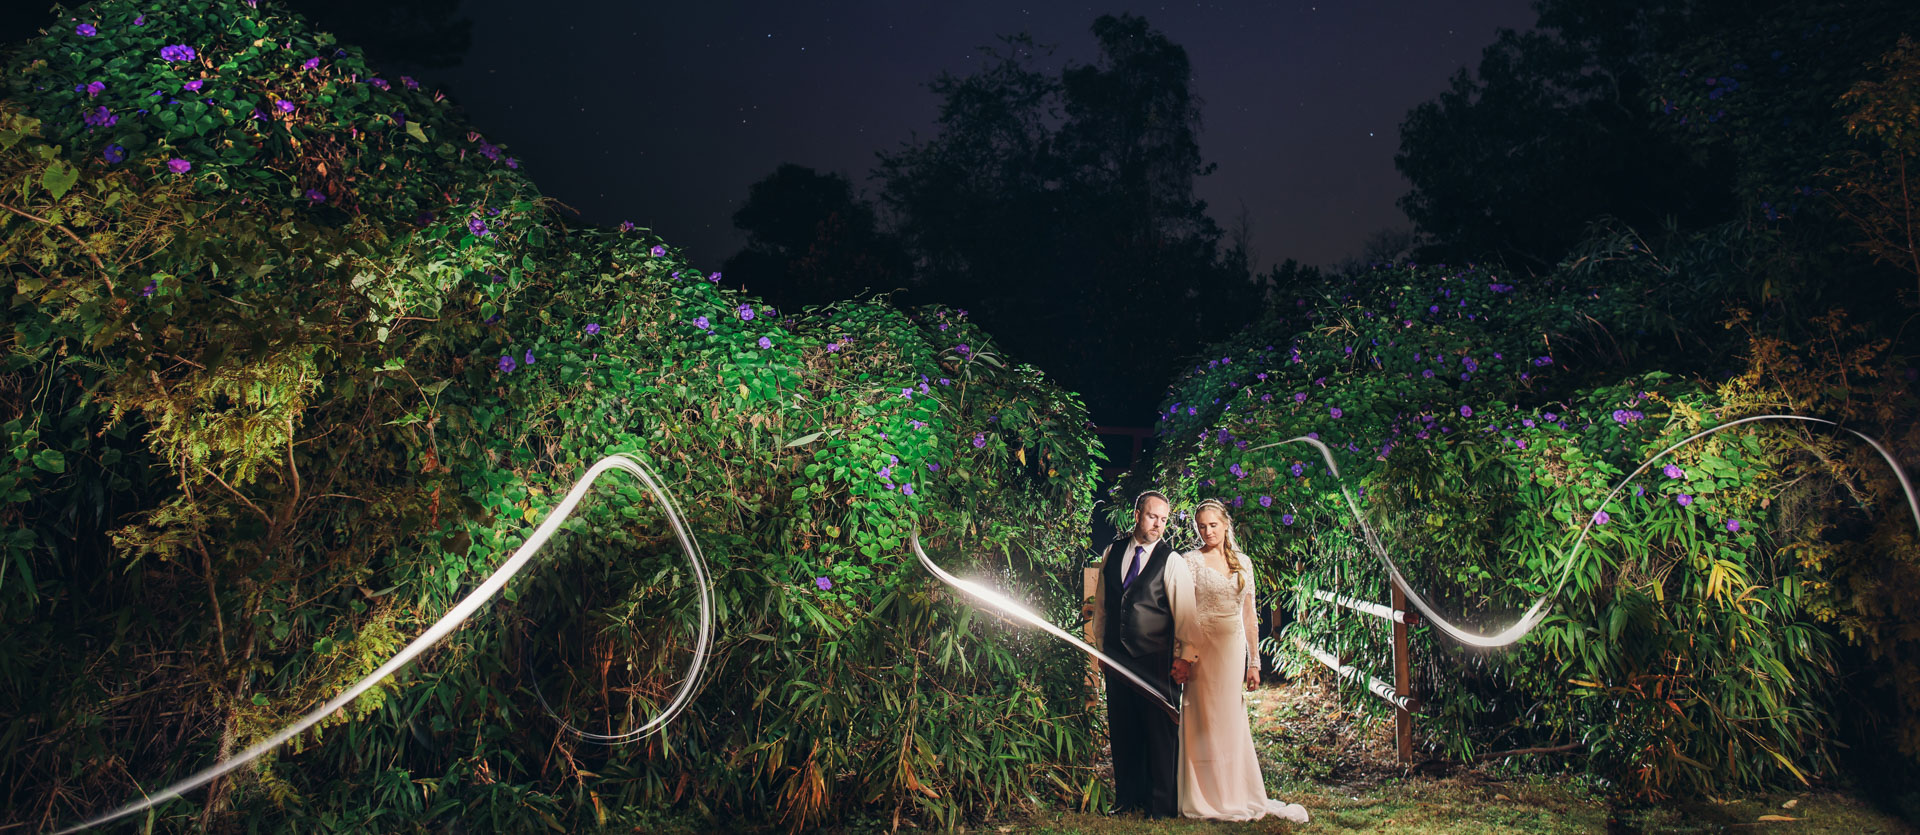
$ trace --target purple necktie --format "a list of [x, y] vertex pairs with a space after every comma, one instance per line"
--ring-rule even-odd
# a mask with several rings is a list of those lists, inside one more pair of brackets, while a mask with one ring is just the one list
[[1125, 590], [1138, 575], [1141, 567], [1142, 557], [1144, 550], [1144, 546], [1136, 546], [1136, 548], [1129, 570], [1123, 579], [1123, 590]]

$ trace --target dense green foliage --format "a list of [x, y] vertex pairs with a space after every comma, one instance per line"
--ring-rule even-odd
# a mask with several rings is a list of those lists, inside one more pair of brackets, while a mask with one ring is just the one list
[[[1293, 631], [1383, 674], [1392, 667], [1372, 618], [1329, 614], [1309, 596], [1318, 587], [1375, 600], [1386, 600], [1385, 576], [1363, 544], [1338, 486], [1347, 483], [1417, 587], [1457, 618], [1497, 631], [1557, 582], [1575, 533], [1601, 512], [1593, 537], [1572, 561], [1569, 583], [1551, 618], [1518, 648], [1492, 655], [1467, 652], [1427, 630], [1415, 634], [1424, 731], [1451, 756], [1468, 757], [1506, 743], [1584, 741], [1597, 766], [1651, 793], [1765, 780], [1786, 770], [1821, 771], [1829, 759], [1822, 719], [1834, 680], [1829, 637], [1811, 611], [1825, 601], [1808, 567], [1779, 553], [1799, 532], [1783, 529], [1774, 514], [1794, 499], [1779, 482], [1782, 451], [1767, 432], [1721, 435], [1677, 453], [1672, 471], [1653, 471], [1604, 508], [1599, 503], [1630, 467], [1682, 437], [1735, 416], [1754, 401], [1738, 382], [1722, 390], [1652, 372], [1596, 388], [1574, 388], [1592, 315], [1621, 309], [1632, 297], [1625, 285], [1519, 289], [1487, 270], [1434, 268], [1368, 272], [1341, 296], [1286, 310], [1239, 334], [1188, 375], [1163, 418], [1168, 440], [1156, 478], [1193, 498], [1218, 496], [1235, 506], [1240, 538], [1292, 609], [1312, 614]], [[1249, 452], [1262, 443], [1311, 433], [1335, 449], [1343, 478], [1335, 479], [1304, 444]]]
[[648, 743], [601, 749], [560, 736], [528, 685], [535, 680], [560, 714], [602, 732], [638, 725], [671, 690], [688, 660], [691, 593], [658, 510], [631, 483], [599, 488], [526, 578], [423, 662], [261, 767], [163, 808], [162, 826], [354, 831], [414, 828], [458, 808], [467, 829], [579, 828], [670, 809], [799, 825], [863, 809], [932, 821], [1047, 800], [1097, 802], [1084, 683], [1061, 649], [942, 600], [903, 554], [903, 538], [916, 524], [955, 566], [980, 565], [1064, 620], [1075, 596], [1048, 570], [1078, 543], [1096, 459], [1078, 399], [1010, 361], [961, 312], [854, 300], [794, 314], [723, 289], [642, 230], [570, 226], [506, 155], [410, 78], [381, 79], [358, 53], [273, 6], [223, 0], [160, 11], [121, 1], [86, 6], [7, 57], [0, 122], [0, 266], [11, 295], [0, 340], [0, 425], [11, 453], [0, 467], [0, 713], [4, 822], [42, 825], [101, 810], [239, 749], [373, 668], [503, 559], [589, 463], [615, 450], [640, 454], [667, 479], [713, 562], [721, 626], [708, 682], [683, 720]]
[[1556, 582], [1580, 526], [1604, 513], [1550, 619], [1511, 652], [1470, 653], [1423, 631], [1414, 646], [1427, 742], [1455, 757], [1508, 748], [1575, 746], [1588, 764], [1640, 798], [1833, 775], [1844, 752], [1874, 780], [1913, 771], [1920, 747], [1920, 622], [1909, 602], [1920, 592], [1920, 547], [1894, 476], [1871, 448], [1830, 432], [1745, 426], [1682, 449], [1604, 508], [1598, 504], [1630, 467], [1695, 431], [1748, 415], [1785, 412], [1836, 419], [1886, 441], [1909, 466], [1920, 448], [1911, 337], [1915, 231], [1916, 56], [1901, 27], [1916, 23], [1910, 4], [1792, 6], [1761, 14], [1707, 1], [1643, 5], [1548, 0], [1536, 33], [1502, 36], [1473, 77], [1408, 116], [1400, 162], [1415, 186], [1406, 204], [1432, 252], [1504, 258], [1505, 267], [1401, 267], [1302, 280], [1255, 325], [1207, 351], [1163, 407], [1164, 445], [1149, 476], [1193, 498], [1220, 496], [1239, 503], [1242, 539], [1303, 619], [1293, 633], [1344, 651], [1375, 672], [1390, 670], [1377, 624], [1354, 614], [1328, 616], [1308, 592], [1325, 586], [1383, 601], [1388, 590], [1332, 480], [1304, 446], [1246, 454], [1243, 449], [1313, 431], [1343, 450], [1342, 471], [1417, 587], [1470, 624], [1501, 628]]

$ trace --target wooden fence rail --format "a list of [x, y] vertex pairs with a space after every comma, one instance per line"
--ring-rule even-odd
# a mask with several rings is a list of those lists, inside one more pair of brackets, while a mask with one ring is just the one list
[[1296, 637], [1296, 644], [1343, 679], [1366, 683], [1368, 691], [1395, 707], [1397, 753], [1400, 763], [1410, 764], [1413, 758], [1412, 745], [1413, 713], [1419, 709], [1419, 699], [1412, 693], [1408, 633], [1422, 622], [1419, 612], [1407, 610], [1404, 591], [1395, 583], [1392, 590], [1392, 606], [1387, 606], [1322, 590], [1313, 592], [1313, 599], [1382, 619], [1391, 624], [1394, 673], [1392, 685], [1344, 663], [1341, 659]]

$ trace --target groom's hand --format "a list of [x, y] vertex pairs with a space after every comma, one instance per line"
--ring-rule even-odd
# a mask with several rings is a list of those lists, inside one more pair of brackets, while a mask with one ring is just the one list
[[1183, 685], [1188, 682], [1191, 672], [1192, 662], [1182, 659], [1177, 658], [1172, 662], [1171, 675], [1174, 682]]

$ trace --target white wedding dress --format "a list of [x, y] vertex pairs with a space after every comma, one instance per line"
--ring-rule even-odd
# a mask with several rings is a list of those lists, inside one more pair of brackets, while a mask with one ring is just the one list
[[1243, 569], [1244, 588], [1236, 588], [1236, 580], [1209, 567], [1206, 558], [1197, 552], [1188, 555], [1194, 581], [1200, 658], [1183, 690], [1178, 787], [1181, 812], [1187, 817], [1248, 821], [1270, 815], [1304, 823], [1310, 818], [1304, 807], [1267, 798], [1251, 734], [1248, 715], [1242, 699], [1245, 671], [1258, 665], [1258, 656], [1250, 651], [1257, 639], [1252, 571]]

